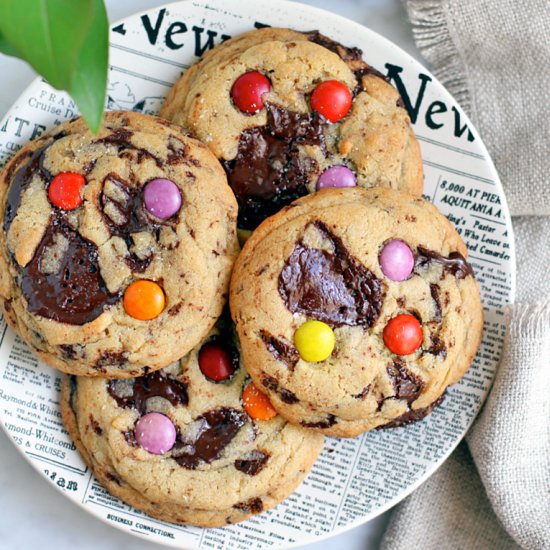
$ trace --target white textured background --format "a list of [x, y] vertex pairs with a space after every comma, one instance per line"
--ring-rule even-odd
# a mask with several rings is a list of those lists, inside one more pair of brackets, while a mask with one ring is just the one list
[[[39, 548], [43, 550], [117, 550], [121, 549], [144, 550], [161, 549], [158, 545], [131, 536], [103, 523], [75, 505], [58, 492], [30, 466], [18, 452], [4, 433], [0, 430], [0, 549], [11, 550], [23, 550]], [[306, 0], [305, 3], [335, 12], [375, 30], [394, 42], [419, 60], [420, 58], [413, 41], [408, 20], [399, 0]], [[308, 550], [373, 550], [378, 548], [387, 518], [386, 514], [364, 525], [332, 539], [308, 546]], [[35, 77], [35, 73], [24, 62], [0, 55], [0, 118], [2, 118], [15, 100]], [[136, 12], [164, 4], [163, 0], [105, 0], [111, 22]], [[364, 55], [368, 62], [368, 51]]]

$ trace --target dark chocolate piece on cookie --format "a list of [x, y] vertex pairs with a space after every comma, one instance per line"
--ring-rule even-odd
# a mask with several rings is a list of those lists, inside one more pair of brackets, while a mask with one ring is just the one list
[[310, 223], [333, 245], [333, 252], [311, 247], [300, 240], [296, 245], [292, 253], [286, 261], [279, 277], [279, 292], [289, 310], [293, 313], [304, 313], [310, 317], [328, 323], [332, 328], [345, 325], [370, 327], [375, 323], [381, 311], [384, 294], [383, 284], [374, 274], [349, 253], [342, 240], [333, 233], [324, 222], [317, 220]]
[[208, 411], [196, 419], [197, 426], [196, 437], [187, 438], [183, 436], [179, 437], [171, 455], [179, 465], [185, 468], [194, 469], [203, 463], [208, 464], [219, 458], [225, 448], [237, 434], [246, 421], [246, 413], [230, 408], [223, 408], [215, 410]]
[[448, 257], [444, 256], [438, 252], [429, 250], [419, 245], [414, 269], [427, 267], [432, 262], [440, 263], [443, 267], [443, 270], [460, 279], [464, 278], [468, 276], [473, 276], [473, 270], [471, 266], [459, 252], [451, 252]]
[[[122, 380], [111, 380], [106, 382], [108, 394], [116, 401], [119, 406], [126, 408], [134, 407], [141, 414], [145, 413], [147, 409], [147, 400], [154, 397], [161, 397], [167, 400], [174, 406], [188, 404], [188, 394], [186, 384], [168, 375], [161, 370], [139, 377], [132, 381]], [[127, 388], [130, 384], [131, 388]]]
[[235, 460], [235, 468], [245, 474], [252, 476], [257, 475], [265, 466], [271, 454], [260, 450], [255, 450], [248, 453], [242, 458]]
[[239, 226], [246, 229], [254, 229], [260, 222], [297, 198], [308, 193], [307, 184], [310, 171], [315, 168], [315, 160], [301, 156], [298, 146], [315, 145], [325, 148], [325, 139], [322, 130], [323, 119], [317, 114], [300, 114], [276, 105], [267, 104], [267, 124], [262, 127], [253, 127], [242, 132], [239, 141], [239, 147], [235, 159], [224, 162], [230, 185], [234, 192], [239, 204]]
[[107, 307], [114, 305], [120, 300], [120, 294], [109, 292], [101, 275], [98, 259], [97, 247], [65, 224], [62, 218], [56, 216], [55, 220], [48, 226], [33, 258], [22, 270], [21, 288], [28, 304], [28, 311], [59, 322], [74, 325], [81, 325], [91, 322], [101, 315]]

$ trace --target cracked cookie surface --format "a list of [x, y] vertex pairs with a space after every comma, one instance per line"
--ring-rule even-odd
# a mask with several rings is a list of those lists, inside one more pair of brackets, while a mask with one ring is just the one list
[[[0, 174], [0, 301], [6, 320], [46, 363], [68, 373], [90, 376], [130, 377], [167, 366], [202, 340], [219, 316], [227, 294], [232, 265], [239, 251], [236, 236], [237, 207], [221, 165], [204, 145], [189, 137], [180, 127], [159, 118], [119, 111], [107, 113], [102, 127], [94, 136], [80, 119], [62, 125], [22, 148]], [[123, 301], [125, 290], [137, 280], [153, 281], [164, 299], [160, 314], [146, 322], [128, 314]], [[158, 218], [146, 208], [143, 190], [150, 181], [167, 178], [181, 198], [181, 207], [167, 219]], [[74, 209], [57, 207], [51, 185], [61, 173], [85, 179]]]
[[[362, 60], [362, 52], [356, 48], [347, 48], [316, 32], [302, 33], [288, 29], [266, 28], [249, 32], [225, 42], [208, 52], [184, 74], [171, 90], [161, 110], [163, 116], [186, 127], [205, 143], [224, 164], [230, 184], [239, 201], [239, 229], [253, 230], [261, 221], [298, 197], [315, 191], [319, 176], [332, 166], [346, 166], [354, 172], [358, 185], [364, 187], [378, 186], [403, 189], [420, 196], [423, 188], [423, 173], [419, 146], [398, 93], [381, 74]], [[335, 79], [346, 86], [353, 98], [350, 112], [337, 122], [330, 123], [311, 108], [310, 98], [318, 83]], [[261, 96], [265, 107], [254, 114], [242, 112], [231, 99], [232, 87], [239, 76], [251, 71], [258, 71], [269, 79], [271, 90]]]
[[[140, 378], [111, 381], [71, 376], [64, 379], [61, 402], [63, 418], [69, 433], [86, 462], [103, 485], [113, 494], [130, 504], [161, 520], [212, 527], [238, 522], [272, 507], [289, 495], [305, 477], [322, 448], [324, 437], [320, 434], [289, 424], [279, 415], [267, 421], [250, 418], [242, 404], [242, 392], [249, 382], [247, 374], [240, 364], [238, 348], [228, 326], [217, 324], [204, 343], [222, 346], [230, 357], [235, 369], [231, 377], [222, 382], [215, 382], [204, 375], [199, 364], [200, 345], [178, 363]], [[158, 455], [147, 451], [136, 442], [136, 424], [143, 415], [159, 413], [168, 417], [176, 427], [177, 439], [172, 449]]]
[[[257, 386], [268, 394], [275, 408], [291, 422], [319, 430], [328, 435], [350, 437], [377, 427], [398, 425], [422, 418], [441, 400], [446, 388], [460, 379], [471, 364], [480, 342], [483, 320], [479, 291], [466, 257], [466, 247], [451, 223], [429, 202], [394, 189], [327, 189], [296, 201], [262, 224], [247, 242], [236, 264], [231, 286], [230, 305], [242, 345], [244, 364]], [[303, 360], [293, 340], [298, 327], [311, 320], [322, 321], [331, 327], [335, 339], [334, 350], [324, 361], [310, 362]], [[384, 331], [390, 320], [403, 314], [420, 326], [420, 344], [410, 353], [399, 355], [386, 346]], [[381, 269], [380, 252], [387, 243], [396, 240], [407, 245], [414, 258], [408, 277], [401, 281], [391, 280]]]

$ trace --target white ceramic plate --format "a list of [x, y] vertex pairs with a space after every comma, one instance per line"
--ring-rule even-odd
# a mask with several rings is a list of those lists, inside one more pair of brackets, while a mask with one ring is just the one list
[[[223, 548], [242, 549], [301, 545], [337, 534], [367, 521], [396, 504], [434, 472], [456, 446], [476, 416], [489, 389], [500, 357], [505, 327], [502, 308], [514, 298], [515, 260], [510, 218], [500, 182], [486, 150], [474, 128], [455, 101], [424, 67], [392, 43], [366, 28], [334, 14], [301, 4], [268, 0], [201, 0], [175, 3], [135, 15], [115, 24], [112, 29], [107, 107], [156, 114], [169, 88], [206, 48], [262, 24], [291, 27], [298, 30], [317, 30], [346, 45], [361, 47], [367, 62], [389, 76], [402, 93], [421, 143], [425, 170], [425, 194], [451, 219], [466, 242], [481, 290], [485, 312], [485, 331], [482, 345], [472, 366], [462, 381], [450, 390], [443, 404], [426, 420], [403, 428], [369, 433], [351, 440], [328, 439], [323, 453], [309, 476], [295, 493], [277, 508], [238, 525], [208, 530], [158, 522], [112, 498], [98, 485], [82, 462], [61, 424], [59, 409], [59, 374], [37, 361], [29, 350], [5, 325], [0, 325], [0, 419], [4, 428], [29, 462], [70, 498], [95, 515], [124, 530], [178, 548]], [[22, 95], [0, 123], [0, 162], [5, 162], [24, 143], [58, 123], [78, 114], [70, 98], [38, 79]]]

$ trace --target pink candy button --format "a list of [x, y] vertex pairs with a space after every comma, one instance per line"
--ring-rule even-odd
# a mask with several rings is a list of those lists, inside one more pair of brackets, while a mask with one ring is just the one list
[[392, 240], [384, 246], [379, 256], [379, 261], [381, 269], [385, 276], [392, 280], [397, 282], [406, 280], [412, 273], [414, 266], [414, 256], [409, 246], [401, 240]]
[[174, 445], [176, 440], [176, 428], [170, 419], [163, 414], [154, 412], [145, 415], [140, 418], [136, 424], [135, 429], [135, 437], [137, 442], [142, 448], [151, 453], [159, 455], [170, 451]]
[[317, 190], [330, 187], [352, 187], [356, 186], [356, 178], [354, 172], [346, 166], [340, 165], [336, 165], [328, 168], [322, 173], [317, 182]]
[[162, 219], [168, 219], [177, 213], [181, 207], [182, 201], [180, 190], [175, 183], [168, 179], [161, 178], [150, 181], [145, 187], [143, 193], [143, 198], [146, 210], [155, 217]]

